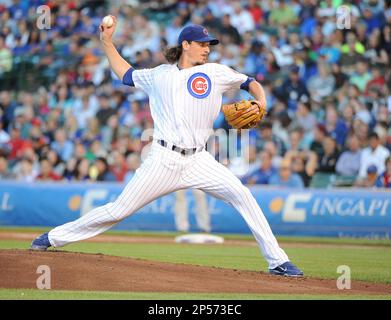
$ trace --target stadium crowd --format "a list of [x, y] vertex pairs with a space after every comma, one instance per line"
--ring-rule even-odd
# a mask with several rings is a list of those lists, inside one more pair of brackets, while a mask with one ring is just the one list
[[[246, 158], [222, 159], [246, 184], [266, 184], [298, 188], [323, 186], [391, 187], [391, 0], [346, 1], [330, 0], [231, 1], [227, 0], [149, 1], [133, 0], [113, 1], [51, 0], [6, 0], [0, 2], [0, 179], [13, 179], [21, 181], [129, 181], [140, 164], [140, 153], [148, 141], [142, 141], [143, 133], [154, 126], [144, 92], [122, 85], [111, 71], [100, 47], [98, 28], [103, 16], [109, 13], [117, 16], [118, 23], [114, 41], [120, 53], [136, 68], [150, 68], [166, 62], [163, 53], [166, 47], [175, 46], [179, 33], [184, 26], [191, 23], [204, 25], [221, 43], [211, 51], [209, 61], [227, 65], [260, 81], [265, 88], [268, 102], [268, 118], [257, 128], [250, 130], [250, 143], [246, 150]], [[50, 29], [37, 29], [37, 8], [40, 4], [50, 7]], [[248, 97], [248, 93], [239, 90], [225, 95], [224, 104]], [[215, 123], [215, 128], [229, 129], [221, 113]], [[242, 170], [248, 162], [249, 170]]]

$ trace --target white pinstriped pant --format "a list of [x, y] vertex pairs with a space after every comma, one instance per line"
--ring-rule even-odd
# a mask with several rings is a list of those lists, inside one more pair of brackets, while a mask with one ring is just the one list
[[151, 147], [149, 155], [137, 171], [135, 175], [115, 201], [96, 208], [74, 221], [52, 229], [49, 233], [49, 240], [54, 247], [58, 247], [95, 236], [107, 230], [120, 221], [157, 198], [180, 189], [190, 188], [199, 189], [229, 203], [238, 210], [248, 225], [254, 236], [264, 257], [269, 264], [269, 268], [273, 268], [289, 260], [286, 254], [279, 246], [260, 207], [247, 187], [242, 184], [239, 179], [224, 166], [216, 161], [210, 153], [204, 150], [189, 156], [185, 156], [161, 146], [154, 141]]

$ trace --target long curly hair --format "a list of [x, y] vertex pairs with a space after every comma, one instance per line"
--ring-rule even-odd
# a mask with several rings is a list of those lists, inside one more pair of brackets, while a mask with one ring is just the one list
[[164, 55], [168, 62], [170, 63], [174, 63], [178, 62], [181, 55], [183, 51], [182, 46], [183, 45], [178, 45], [180, 46], [176, 46], [168, 48], [164, 51]]

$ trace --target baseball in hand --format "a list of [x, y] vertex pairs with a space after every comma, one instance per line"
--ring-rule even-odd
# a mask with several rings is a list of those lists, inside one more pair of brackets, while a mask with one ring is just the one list
[[114, 21], [112, 17], [108, 15], [104, 17], [102, 21], [102, 24], [107, 27], [111, 27], [114, 23]]

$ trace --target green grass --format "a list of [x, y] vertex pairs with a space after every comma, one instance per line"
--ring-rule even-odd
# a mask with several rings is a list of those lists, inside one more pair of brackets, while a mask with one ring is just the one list
[[[189, 264], [246, 270], [267, 271], [267, 265], [256, 246], [213, 245], [203, 245], [155, 243], [97, 243], [81, 242], [64, 247], [63, 250], [90, 253], [99, 253], [116, 256], [138, 258], [157, 261]], [[340, 247], [311, 248], [298, 246], [284, 249], [292, 261], [298, 265], [304, 272], [308, 276], [323, 278], [336, 279], [339, 275], [336, 268], [341, 265], [346, 265], [350, 267], [352, 280], [361, 280], [374, 282], [391, 283], [391, 247]], [[2, 240], [0, 244], [0, 249], [14, 248], [25, 249], [30, 245], [28, 241]]]
[[[358, 238], [312, 237], [308, 237], [300, 236], [302, 237], [288, 236], [277, 236], [278, 241], [281, 243], [299, 243], [322, 244], [352, 245], [385, 246], [391, 246], [391, 239], [380, 239]], [[133, 231], [110, 230], [104, 233], [106, 235], [119, 235], [137, 237], [153, 237], [174, 238], [182, 233], [165, 231], [159, 232]], [[0, 232], [17, 232], [28, 233], [32, 232], [39, 233], [43, 233], [48, 231], [52, 228], [36, 227], [16, 227], [18, 226], [10, 227], [0, 226]], [[247, 234], [215, 234], [223, 237], [228, 240], [243, 240], [254, 241], [254, 236]]]
[[74, 291], [52, 290], [24, 289], [0, 289], [0, 300], [35, 300], [39, 299], [52, 300], [60, 299], [61, 300], [66, 300], [70, 299], [75, 300], [151, 300], [277, 300], [322, 300], [326, 299], [333, 300], [359, 300], [363, 299], [384, 300], [391, 300], [391, 296], [381, 295], [311, 295], [305, 294], [301, 295], [281, 294], [230, 294], [226, 293], [216, 294], [203, 293], [205, 294], [186, 293], [128, 292], [111, 292], [89, 291]]

